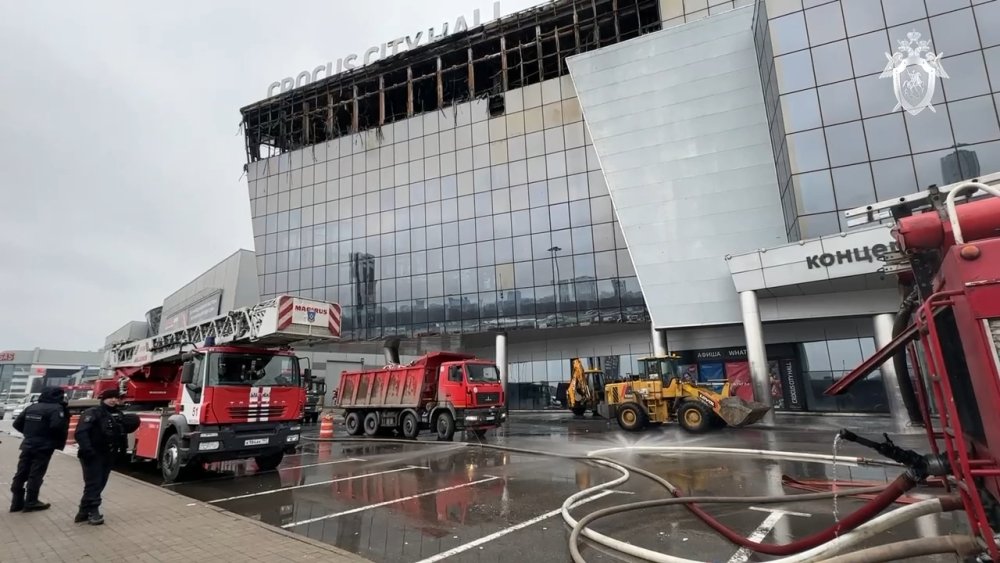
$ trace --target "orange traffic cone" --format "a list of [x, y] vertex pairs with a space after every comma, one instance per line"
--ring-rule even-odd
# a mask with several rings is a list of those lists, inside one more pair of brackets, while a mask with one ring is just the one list
[[332, 439], [334, 430], [333, 425], [333, 417], [329, 414], [324, 414], [321, 419], [319, 431], [319, 439]]
[[69, 422], [68, 432], [67, 445], [76, 444], [75, 436], [75, 432], [78, 425], [79, 415], [72, 415]]

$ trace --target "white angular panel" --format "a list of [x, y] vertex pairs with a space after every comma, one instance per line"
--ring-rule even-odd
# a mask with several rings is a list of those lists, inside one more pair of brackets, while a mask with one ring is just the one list
[[570, 58], [568, 63], [581, 106], [655, 327], [668, 328], [741, 322], [739, 302], [725, 257], [787, 243], [751, 29], [752, 8], [744, 8]]

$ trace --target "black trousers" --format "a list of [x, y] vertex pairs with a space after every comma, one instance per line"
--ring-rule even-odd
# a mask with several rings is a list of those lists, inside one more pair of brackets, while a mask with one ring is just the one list
[[42, 483], [54, 450], [46, 449], [44, 450], [21, 450], [17, 469], [11, 484], [11, 492], [18, 496], [26, 492], [26, 502], [37, 502]]
[[79, 509], [81, 513], [90, 513], [98, 510], [102, 502], [101, 495], [106, 485], [112, 469], [112, 455], [98, 455], [80, 460], [82, 468], [84, 484], [84, 490]]

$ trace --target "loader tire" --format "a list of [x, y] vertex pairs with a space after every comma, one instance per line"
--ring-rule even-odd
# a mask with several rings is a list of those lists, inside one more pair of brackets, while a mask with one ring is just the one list
[[620, 427], [624, 430], [631, 432], [641, 431], [645, 427], [648, 422], [645, 412], [636, 404], [630, 403], [619, 406], [617, 413], [617, 420]]
[[697, 433], [702, 433], [710, 430], [713, 426], [714, 413], [706, 406], [700, 403], [692, 401], [689, 401], [682, 404], [678, 411], [677, 419], [681, 427], [688, 432]]

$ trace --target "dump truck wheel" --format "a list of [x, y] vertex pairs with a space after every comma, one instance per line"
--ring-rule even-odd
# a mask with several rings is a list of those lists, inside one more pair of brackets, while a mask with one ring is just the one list
[[373, 437], [377, 435], [380, 427], [378, 413], [374, 412], [369, 412], [364, 419], [364, 432], [366, 436]]
[[419, 426], [417, 418], [412, 412], [408, 412], [403, 415], [401, 424], [400, 425], [400, 433], [404, 439], [414, 439], [418, 436], [419, 430]]
[[455, 422], [453, 417], [449, 411], [444, 411], [437, 417], [435, 426], [437, 433], [437, 437], [438, 441], [452, 441], [455, 433]]
[[345, 424], [347, 434], [351, 436], [359, 436], [362, 432], [362, 425], [361, 427], [362, 420], [360, 414], [355, 411], [349, 412], [346, 417]]
[[646, 425], [647, 421], [645, 415], [637, 404], [626, 404], [618, 407], [617, 419], [620, 426], [624, 430], [632, 432], [641, 430]]
[[705, 405], [695, 402], [687, 402], [682, 404], [678, 412], [677, 418], [679, 423], [684, 430], [694, 433], [700, 433], [709, 430], [712, 426], [713, 413]]

